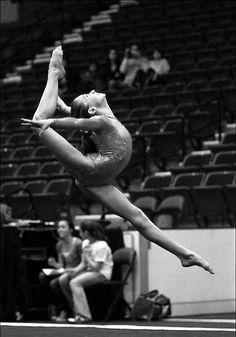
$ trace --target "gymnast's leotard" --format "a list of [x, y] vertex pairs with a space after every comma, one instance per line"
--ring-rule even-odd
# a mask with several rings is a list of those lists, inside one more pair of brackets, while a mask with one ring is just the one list
[[92, 161], [94, 165], [94, 169], [87, 172], [83, 172], [77, 179], [77, 183], [81, 184], [88, 187], [96, 186], [100, 186], [112, 183], [114, 179], [125, 167], [129, 162], [132, 152], [132, 139], [127, 129], [114, 117], [103, 116], [104, 122], [104, 126], [100, 132], [98, 133], [93, 132], [92, 139], [97, 148], [97, 153], [90, 153], [85, 156]]

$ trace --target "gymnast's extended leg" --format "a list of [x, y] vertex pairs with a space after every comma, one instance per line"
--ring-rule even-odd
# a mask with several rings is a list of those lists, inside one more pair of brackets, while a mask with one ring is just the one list
[[169, 238], [165, 233], [152, 223], [148, 217], [141, 210], [135, 206], [126, 198], [124, 194], [115, 187], [111, 185], [108, 185], [100, 187], [91, 187], [87, 188], [92, 195], [96, 197], [106, 208], [125, 219], [131, 222], [136, 229], [147, 239], [152, 242], [167, 250], [175, 255], [180, 259], [181, 263], [184, 267], [187, 267], [195, 265], [199, 266], [211, 273], [214, 273], [212, 269], [209, 264], [198, 255]]
[[[78, 150], [74, 147], [65, 139], [50, 127], [39, 137], [42, 141], [48, 148], [58, 159], [63, 165], [72, 175], [76, 176], [84, 173], [84, 171], [88, 172], [93, 170], [94, 168], [93, 162], [87, 158]], [[56, 108], [58, 100], [58, 79], [64, 75], [64, 70], [62, 60], [62, 51], [60, 46], [53, 51], [49, 66], [48, 77], [46, 85], [44, 91], [37, 109], [34, 115], [33, 120], [49, 119], [54, 115]], [[40, 133], [40, 128], [34, 128], [35, 132]]]

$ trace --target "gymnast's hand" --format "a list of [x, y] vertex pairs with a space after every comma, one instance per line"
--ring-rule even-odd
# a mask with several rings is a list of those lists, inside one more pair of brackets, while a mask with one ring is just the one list
[[32, 120], [21, 118], [21, 125], [23, 125], [33, 127], [40, 128], [41, 130], [39, 134], [40, 137], [45, 131], [48, 128], [55, 123], [54, 119], [48, 119], [36, 120]]

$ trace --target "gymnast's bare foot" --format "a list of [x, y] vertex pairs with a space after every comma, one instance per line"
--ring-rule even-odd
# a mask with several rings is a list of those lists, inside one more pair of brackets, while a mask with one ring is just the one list
[[182, 266], [185, 267], [187, 267], [194, 266], [194, 265], [202, 267], [205, 270], [212, 274], [214, 274], [213, 268], [209, 265], [209, 263], [205, 261], [205, 260], [195, 253], [191, 252], [188, 253], [188, 254], [183, 257], [180, 258]]
[[63, 78], [65, 75], [65, 70], [63, 64], [63, 52], [61, 46], [59, 46], [53, 50], [49, 65], [49, 71], [57, 72], [59, 76], [59, 79]]

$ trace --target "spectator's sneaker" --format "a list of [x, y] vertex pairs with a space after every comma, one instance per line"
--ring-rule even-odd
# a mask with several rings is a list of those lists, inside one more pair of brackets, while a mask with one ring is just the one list
[[68, 321], [69, 323], [80, 324], [91, 322], [93, 320], [90, 318], [86, 318], [79, 315], [74, 316], [76, 317], [68, 318]]
[[56, 317], [56, 322], [67, 322], [67, 312], [63, 310], [60, 312], [60, 315]]
[[50, 318], [50, 320], [55, 321], [56, 321], [57, 316], [57, 312], [56, 307], [55, 305], [50, 305], [48, 308], [48, 314]]

